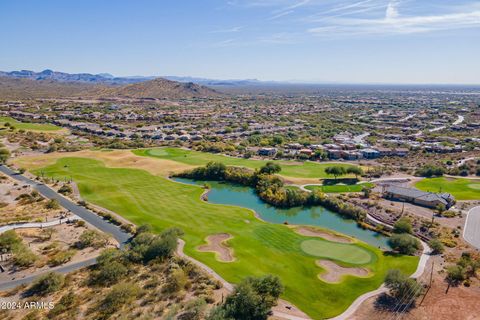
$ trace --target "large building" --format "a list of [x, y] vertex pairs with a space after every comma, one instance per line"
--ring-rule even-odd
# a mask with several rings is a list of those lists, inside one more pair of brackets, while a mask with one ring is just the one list
[[451, 194], [447, 193], [439, 193], [425, 192], [417, 189], [395, 186], [389, 186], [385, 188], [383, 193], [385, 198], [395, 200], [408, 202], [419, 205], [431, 208], [436, 208], [440, 205], [444, 206], [448, 209], [455, 203], [455, 199]]

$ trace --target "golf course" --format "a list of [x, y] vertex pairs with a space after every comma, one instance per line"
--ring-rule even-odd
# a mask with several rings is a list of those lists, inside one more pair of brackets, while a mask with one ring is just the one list
[[[202, 166], [212, 161], [225, 163], [225, 165], [251, 168], [256, 169], [261, 167], [271, 160], [256, 160], [232, 157], [228, 156], [197, 151], [178, 148], [164, 147], [166, 148], [141, 149], [132, 151], [137, 155], [175, 161], [192, 166]], [[330, 177], [325, 171], [325, 168], [333, 165], [347, 168], [353, 165], [342, 163], [321, 163], [309, 161], [302, 162], [294, 161], [288, 161], [272, 160], [282, 166], [282, 170], [280, 175], [288, 178], [301, 179], [322, 179]]]
[[480, 179], [455, 178], [441, 177], [436, 178], [427, 178], [420, 181], [415, 184], [415, 187], [421, 190], [429, 192], [439, 192], [437, 193], [446, 192], [451, 194], [458, 200], [476, 200], [480, 199]]
[[[184, 230], [185, 252], [213, 269], [229, 282], [237, 283], [246, 276], [258, 276], [268, 274], [278, 275], [285, 286], [283, 298], [291, 302], [314, 319], [322, 319], [340, 315], [360, 294], [377, 289], [383, 281], [388, 269], [398, 269], [410, 275], [417, 269], [418, 257], [387, 254], [372, 246], [359, 241], [344, 243], [328, 240], [320, 236], [302, 235], [290, 226], [266, 222], [258, 219], [252, 211], [238, 206], [214, 204], [200, 200], [204, 190], [201, 186], [178, 183], [165, 178], [165, 174], [173, 169], [178, 170], [183, 166], [175, 167], [175, 163], [180, 163], [188, 167], [200, 165], [212, 160], [221, 161], [229, 165], [242, 165], [252, 168], [261, 167], [265, 162], [252, 160], [238, 159], [171, 148], [128, 151], [90, 151], [86, 153], [57, 153], [49, 155], [44, 159], [40, 156], [28, 159], [19, 159], [20, 163], [34, 174], [54, 178], [58, 180], [71, 179], [77, 183], [82, 199], [115, 212], [137, 225], [149, 224], [158, 232], [166, 228], [175, 226]], [[329, 271], [318, 263], [318, 259], [327, 260], [348, 268], [360, 267], [368, 270], [368, 276], [343, 275], [339, 282], [331, 283], [323, 280], [318, 276]], [[308, 162], [304, 164], [281, 165], [283, 174], [295, 177], [319, 177], [325, 175], [323, 165]], [[219, 234], [224, 238], [222, 245], [227, 246], [233, 258], [229, 261], [222, 260], [216, 252], [200, 251], [199, 247], [205, 246]]]
[[373, 183], [358, 183], [356, 184], [345, 184], [323, 185], [309, 185], [305, 186], [305, 188], [312, 191], [317, 190], [326, 193], [339, 193], [358, 192], [362, 192], [362, 191], [364, 187], [369, 188], [375, 187]]
[[6, 123], [10, 123], [9, 124], [17, 129], [21, 130], [22, 129], [28, 131], [46, 132], [57, 131], [62, 130], [62, 128], [51, 124], [39, 123], [21, 122], [14, 119], [10, 117], [0, 117], [0, 127], [4, 127]]

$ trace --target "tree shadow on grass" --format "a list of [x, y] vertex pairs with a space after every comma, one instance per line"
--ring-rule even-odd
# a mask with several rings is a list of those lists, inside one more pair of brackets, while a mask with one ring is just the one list
[[416, 302], [413, 300], [399, 301], [395, 298], [386, 293], [383, 293], [379, 295], [374, 304], [375, 309], [379, 310], [392, 312], [399, 313], [407, 313], [411, 310], [416, 307]]
[[323, 185], [328, 186], [339, 184], [352, 185], [353, 185], [357, 184], [359, 180], [355, 178], [338, 178], [336, 179], [324, 179], [322, 183]]

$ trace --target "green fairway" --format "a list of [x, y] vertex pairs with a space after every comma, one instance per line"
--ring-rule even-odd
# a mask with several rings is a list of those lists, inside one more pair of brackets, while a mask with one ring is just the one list
[[63, 129], [59, 127], [51, 124], [33, 123], [21, 122], [14, 119], [10, 117], [0, 117], [0, 126], [3, 127], [7, 122], [9, 123], [17, 129], [20, 129], [32, 131], [53, 131], [59, 130]]
[[329, 193], [340, 193], [357, 192], [361, 192], [365, 186], [370, 188], [375, 186], [374, 185], [373, 183], [360, 183], [362, 184], [344, 185], [346, 184], [328, 185], [309, 185], [305, 186], [306, 189], [314, 191], [314, 190], [318, 190], [322, 192]]
[[[240, 166], [255, 169], [261, 167], [271, 160], [255, 160], [232, 157], [209, 153], [183, 149], [166, 147], [164, 148], [144, 149], [134, 150], [133, 153], [140, 156], [147, 156], [175, 161], [190, 165], [198, 166], [202, 166], [211, 161], [221, 162], [227, 165], [236, 166]], [[304, 162], [286, 161], [272, 160], [282, 166], [281, 175], [289, 177], [306, 178], [325, 178], [329, 177], [325, 172], [325, 168], [333, 165], [347, 168], [354, 166], [349, 164], [333, 163], [321, 163], [308, 161]]]
[[333, 260], [336, 260], [351, 264], [361, 265], [369, 263], [373, 258], [371, 253], [363, 248], [357, 246], [353, 246], [346, 244], [340, 243], [336, 243], [315, 239], [306, 240], [301, 243], [301, 248], [304, 252], [313, 256], [320, 257]]
[[476, 180], [472, 179], [460, 178], [452, 178], [441, 177], [437, 178], [427, 178], [420, 181], [415, 184], [415, 187], [421, 190], [431, 192], [446, 192], [450, 193], [458, 200], [480, 200], [480, 179]]
[[[211, 204], [201, 201], [200, 197], [204, 190], [198, 186], [188, 185], [174, 182], [160, 176], [155, 176], [143, 170], [135, 169], [105, 167], [102, 161], [83, 158], [61, 158], [54, 164], [42, 169], [45, 175], [59, 179], [72, 177], [78, 185], [81, 195], [85, 200], [116, 212], [137, 225], [149, 223], [156, 232], [168, 227], [177, 226], [184, 230], [185, 252], [211, 267], [228, 281], [236, 283], [246, 276], [257, 276], [267, 274], [274, 274], [279, 276], [286, 288], [283, 297], [315, 319], [327, 318], [340, 314], [361, 294], [379, 288], [388, 269], [397, 268], [408, 274], [414, 273], [419, 257], [413, 257], [385, 255], [377, 249], [364, 243], [340, 244], [298, 234], [286, 225], [265, 223], [256, 218], [252, 211], [240, 207]], [[328, 251], [328, 258], [343, 264], [366, 262], [360, 266], [370, 269], [373, 277], [365, 278], [345, 276], [341, 282], [333, 284], [321, 281], [317, 276], [323, 269], [315, 264], [320, 250]], [[205, 244], [205, 238], [212, 234], [227, 233], [233, 237], [227, 242], [235, 258], [233, 262], [221, 262], [216, 259], [215, 253], [195, 250], [199, 246]], [[315, 243], [306, 246], [315, 256], [305, 252], [305, 241], [315, 239]], [[369, 259], [360, 260], [368, 255]]]

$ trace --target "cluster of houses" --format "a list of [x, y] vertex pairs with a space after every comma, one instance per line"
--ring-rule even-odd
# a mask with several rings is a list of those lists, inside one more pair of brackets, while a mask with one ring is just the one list
[[[307, 146], [297, 143], [293, 143], [287, 144], [281, 148], [284, 155], [289, 155], [293, 156], [304, 155], [311, 158], [316, 152], [318, 150], [323, 151], [320, 153], [326, 154], [329, 159], [336, 160], [342, 159], [347, 160], [374, 159], [382, 157], [393, 156], [403, 157], [407, 155], [410, 149], [405, 148], [389, 148], [377, 146], [378, 147], [371, 146], [362, 140], [348, 132], [344, 132], [333, 137], [333, 143], [319, 144], [314, 144]], [[258, 155], [266, 157], [274, 157], [280, 149], [273, 147], [265, 147], [257, 150]]]

